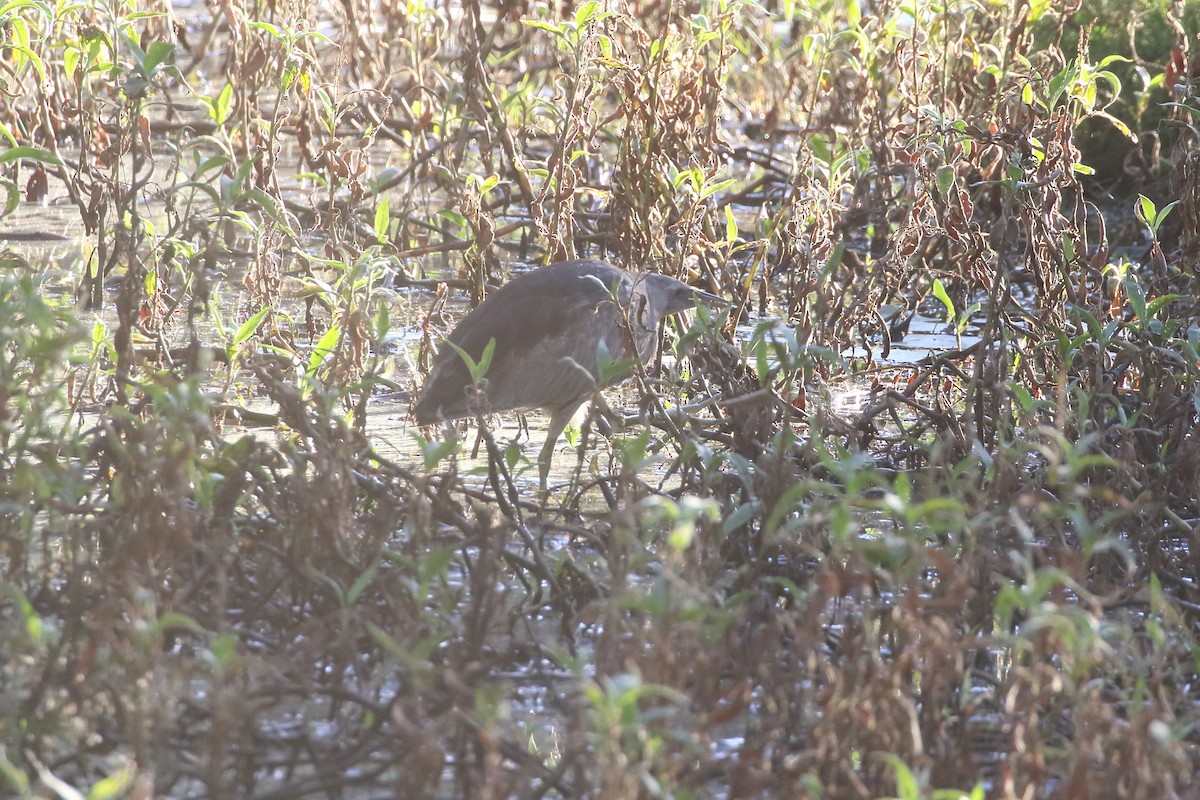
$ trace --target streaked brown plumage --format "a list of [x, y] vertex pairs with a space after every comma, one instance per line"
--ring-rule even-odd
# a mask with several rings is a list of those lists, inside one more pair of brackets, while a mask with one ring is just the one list
[[520, 275], [492, 294], [460, 321], [447, 339], [478, 362], [491, 339], [496, 341], [482, 396], [474, 393], [468, 368], [457, 352], [445, 343], [437, 355], [427, 387], [412, 410], [419, 425], [469, 417], [478, 412], [543, 409], [550, 412], [547, 439], [538, 459], [544, 483], [556, 440], [579, 407], [599, 390], [629, 377], [628, 369], [598, 385], [600, 353], [605, 350], [612, 361], [637, 357], [644, 363], [652, 357], [658, 324], [666, 316], [693, 307], [698, 296], [714, 300], [720, 299], [664, 275], [627, 272], [601, 260], [582, 259], [565, 261]]

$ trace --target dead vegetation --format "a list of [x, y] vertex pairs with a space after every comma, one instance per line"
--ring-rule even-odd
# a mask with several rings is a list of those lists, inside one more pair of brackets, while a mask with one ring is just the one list
[[[1197, 561], [1200, 386], [1197, 12], [1178, 3], [995, 6], [965, 1], [911, 15], [898, 3], [511, 3], [162, 7], [143, 15], [127, 4], [50, 7], [27, 0], [2, 8], [0, 185], [14, 220], [47, 195], [78, 209], [85, 256], [72, 266], [77, 298], [54, 297], [15, 240], [0, 271], [0, 654], [0, 779], [8, 796], [183, 797], [942, 797], [1182, 798], [1197, 797]], [[688, 357], [642, 378], [647, 420], [581, 457], [576, 480], [545, 506], [528, 490], [529, 459], [487, 434], [488, 474], [462, 471], [453, 444], [424, 440], [410, 463], [380, 456], [364, 423], [380, 392], [415, 386], [446, 323], [438, 306], [424, 317], [423, 347], [399, 358], [385, 349], [404, 303], [461, 293], [477, 301], [516, 262], [536, 262], [589, 254], [666, 272], [732, 299], [731, 311], [669, 334]], [[941, 318], [962, 344], [901, 368], [887, 359], [916, 314]], [[247, 434], [231, 417], [253, 396], [269, 398], [277, 430]], [[827, 395], [853, 376], [869, 394], [853, 413], [831, 406]], [[1131, 12], [1141, 27], [1132, 44], [1121, 28]], [[88, 337], [85, 307], [105, 312]]]

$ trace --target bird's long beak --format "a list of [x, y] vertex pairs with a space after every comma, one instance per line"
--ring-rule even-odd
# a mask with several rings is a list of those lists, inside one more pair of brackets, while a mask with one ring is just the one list
[[731, 301], [721, 296], [702, 290], [693, 288], [694, 295], [697, 302], [703, 301], [707, 303], [724, 306], [731, 305]]

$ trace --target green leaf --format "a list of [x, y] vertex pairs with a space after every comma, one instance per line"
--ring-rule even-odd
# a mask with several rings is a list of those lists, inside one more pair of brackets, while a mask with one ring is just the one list
[[26, 159], [63, 167], [62, 161], [50, 152], [40, 148], [24, 146], [10, 148], [0, 154], [0, 166], [21, 159]]
[[678, 171], [672, 180], [672, 188], [679, 189], [681, 185], [690, 180], [694, 184], [703, 179], [703, 172], [698, 168], [693, 168]]
[[1161, 209], [1157, 208], [1153, 201], [1143, 195], [1139, 194], [1135, 210], [1138, 219], [1149, 227], [1156, 239], [1158, 230], [1171, 212], [1178, 204], [1178, 200], [1169, 203]]
[[211, 201], [215, 206], [220, 207], [222, 203], [222, 199], [217, 190], [212, 186], [203, 182], [189, 181], [170, 188], [169, 193], [174, 194], [178, 193], [185, 189], [193, 189], [208, 196]]
[[467, 230], [468, 226], [467, 222], [464, 216], [458, 212], [451, 209], [441, 209], [434, 215], [454, 224], [461, 232]]
[[916, 777], [910, 767], [896, 755], [886, 754], [883, 759], [892, 767], [895, 776], [897, 792], [897, 797], [901, 800], [918, 800], [921, 795], [920, 787]]
[[588, 2], [583, 3], [576, 12], [575, 17], [575, 23], [577, 27], [582, 28], [591, 22], [597, 15], [600, 9], [600, 3], [595, 0], [588, 0]]
[[144, 64], [147, 74], [152, 74], [173, 55], [175, 48], [174, 44], [164, 41], [156, 41], [150, 44], [147, 50]]
[[522, 20], [522, 24], [528, 27], [545, 31], [560, 37], [564, 36], [564, 29], [560, 26], [541, 21], [533, 20]]
[[369, 587], [374, 580], [379, 568], [379, 562], [376, 561], [356, 579], [346, 594], [345, 601], [345, 606], [353, 606], [357, 601], [359, 597], [365, 589]]
[[233, 88], [231, 83], [227, 83], [218, 96], [213, 106], [214, 122], [219, 126], [224, 125], [230, 117], [232, 108]]
[[936, 181], [938, 188], [942, 195], [947, 195], [954, 183], [954, 168], [949, 165], [944, 165], [937, 170], [936, 177]]
[[1150, 226], [1158, 213], [1154, 202], [1144, 195], [1139, 194], [1135, 210], [1140, 221]]
[[157, 618], [155, 625], [155, 630], [160, 633], [169, 630], [185, 630], [195, 635], [202, 636], [208, 632], [193, 618], [180, 612], [167, 612]]
[[114, 774], [98, 781], [87, 794], [87, 800], [110, 800], [124, 795], [134, 782], [134, 772], [128, 768], [123, 768]]
[[742, 504], [725, 518], [722, 522], [722, 530], [725, 535], [729, 535], [757, 517], [762, 512], [762, 503], [758, 500], [754, 500]]
[[1008, 388], [1015, 398], [1022, 412], [1028, 416], [1033, 414], [1034, 409], [1034, 400], [1032, 395], [1027, 388], [1018, 383], [1011, 383]]
[[1146, 308], [1146, 312], [1149, 318], [1153, 319], [1157, 317], [1158, 312], [1166, 305], [1177, 300], [1185, 299], [1183, 295], [1175, 294], [1169, 294], [1158, 297], [1148, 303]]
[[388, 230], [391, 222], [388, 197], [384, 195], [380, 197], [374, 219], [374, 232], [379, 243], [384, 245], [388, 240]]
[[1110, 64], [1115, 62], [1128, 63], [1133, 63], [1130, 58], [1117, 54], [1112, 54], [1103, 58], [1096, 66], [1096, 70], [1102, 70]]
[[956, 331], [960, 336], [970, 324], [971, 317], [982, 307], [980, 302], [973, 302], [959, 314], [956, 324]]
[[280, 28], [273, 24], [268, 22], [258, 21], [247, 22], [247, 27], [260, 30], [270, 35], [276, 39], [281, 41], [284, 39], [284, 35]]
[[119, 34], [120, 39], [140, 69], [144, 72], [144, 68], [146, 57], [145, 51], [143, 51], [137, 38], [131, 35], [128, 30], [122, 29]]
[[0, 180], [0, 187], [3, 191], [4, 197], [3, 207], [0, 211], [0, 217], [6, 216], [12, 213], [20, 204], [20, 188], [16, 183], [6, 180]]
[[[592, 376], [598, 386], [610, 385], [624, 376], [629, 375], [636, 366], [638, 360], [630, 358], [614, 358], [605, 345], [601, 340], [597, 352], [596, 375]], [[576, 367], [582, 371], [587, 372], [581, 365], [576, 364]]]
[[522, 457], [522, 452], [520, 447], [516, 442], [512, 442], [504, 450], [503, 456], [507, 469], [512, 472], [520, 461]]
[[943, 305], [946, 309], [946, 322], [953, 322], [956, 315], [955, 307], [953, 302], [946, 291], [940, 279], [935, 279], [933, 283], [932, 290], [933, 294]]
[[414, 431], [413, 436], [419, 440], [425, 473], [432, 472], [443, 459], [454, 452], [457, 442], [454, 438], [444, 441], [427, 441]]
[[823, 268], [821, 279], [828, 279], [840, 265], [844, 256], [845, 248], [845, 243], [839, 241], [833, 248]]
[[1161, 209], [1160, 209], [1156, 218], [1155, 231], [1157, 234], [1157, 229], [1161, 226], [1168, 216], [1180, 202], [1178, 199], [1169, 203]]
[[808, 142], [808, 146], [814, 157], [818, 161], [827, 164], [832, 160], [832, 154], [830, 142], [822, 135], [818, 134], [809, 138]]
[[1123, 286], [1124, 290], [1136, 317], [1142, 326], [1148, 321], [1147, 314], [1147, 307], [1144, 293], [1140, 285], [1133, 276], [1128, 276], [1124, 282]]
[[475, 386], [479, 386], [483, 380], [490, 366], [496, 343], [496, 339], [492, 337], [484, 349], [479, 360], [475, 361], [466, 351], [448, 339], [445, 343], [457, 353], [467, 367]]
[[720, 191], [724, 190], [736, 182], [733, 178], [728, 179], [706, 184], [702, 186], [699, 195], [699, 199], [705, 199]]
[[372, 328], [372, 336], [377, 341], [382, 341], [387, 337], [391, 330], [390, 314], [386, 303], [379, 303], [373, 317]]
[[234, 337], [229, 348], [236, 348], [245, 342], [255, 334], [265, 318], [271, 310], [271, 306], [264, 306], [240, 327]]
[[1070, 67], [1065, 68], [1056, 74], [1050, 81], [1047, 93], [1048, 97], [1046, 105], [1048, 109], [1056, 106], [1063, 93], [1065, 92], [1070, 83], [1073, 83], [1078, 75], [1078, 62], [1074, 62]]
[[310, 377], [314, 376], [319, 368], [334, 350], [340, 338], [340, 328], [335, 322], [326, 332], [318, 342], [310, 357], [306, 373]]
[[41, 643], [44, 631], [42, 618], [37, 613], [35, 609], [24, 593], [14, 584], [9, 584], [7, 588], [10, 596], [24, 620], [24, 626], [27, 634], [32, 642]]

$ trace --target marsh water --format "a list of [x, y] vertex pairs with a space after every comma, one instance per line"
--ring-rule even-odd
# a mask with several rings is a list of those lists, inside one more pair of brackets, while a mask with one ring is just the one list
[[[23, 204], [0, 224], [0, 241], [30, 261], [39, 275], [44, 292], [58, 302], [78, 305], [82, 319], [112, 327], [116, 324], [112, 301], [121, 275], [115, 275], [106, 288], [106, 302], [99, 308], [85, 310], [78, 298], [81, 279], [92, 256], [85, 245], [77, 210], [56, 195], [39, 205]], [[392, 367], [385, 374], [391, 385], [377, 389], [368, 402], [366, 430], [378, 454], [402, 463], [418, 461], [422, 432], [412, 424], [408, 409], [424, 380], [415, 370], [414, 355], [422, 334], [420, 325], [435, 298], [429, 289], [397, 286], [387, 301], [394, 330], [380, 345]], [[862, 408], [879, 382], [901, 386], [914, 366], [934, 355], [968, 347], [978, 340], [972, 326], [956, 336], [953, 324], [936, 316], [943, 310], [930, 300], [917, 310], [885, 355], [878, 347], [871, 352], [873, 368], [824, 386], [812, 396], [838, 413], [851, 415]], [[235, 262], [219, 278], [218, 302], [197, 326], [202, 345], [221, 347], [248, 315], [239, 291], [245, 276]], [[532, 495], [539, 482], [532, 456], [544, 438], [546, 418], [537, 412], [521, 416], [512, 413], [493, 416], [491, 431], [504, 449], [517, 445], [530, 459], [515, 477]], [[213, 376], [212, 389], [239, 395], [220, 399], [269, 417], [275, 410], [255, 392], [249, 371], [236, 376]], [[460, 441], [458, 453], [463, 474], [486, 475], [487, 460], [472, 426], [456, 425]], [[576, 453], [567, 436], [561, 438], [552, 468], [550, 485], [565, 486], [574, 479], [577, 467]], [[631, 381], [605, 392], [614, 411], [637, 408], [636, 389]], [[452, 322], [469, 310], [466, 295], [452, 293], [445, 305], [445, 317]], [[785, 325], [782, 320], [759, 316], [736, 328], [736, 341], [748, 342], [761, 322]], [[612, 456], [604, 437], [593, 434], [587, 460], [604, 462]], [[167, 326], [164, 330], [166, 345], [173, 347], [187, 344], [182, 326]], [[292, 298], [283, 304], [299, 320], [299, 275], [292, 276]], [[163, 217], [162, 203], [148, 198], [143, 211], [152, 225]], [[847, 359], [864, 358], [867, 353], [852, 349], [842, 354]], [[434, 266], [425, 275], [436, 282], [442, 274]], [[149, 352], [157, 343], [148, 340], [138, 346]], [[513, 265], [514, 269], [535, 268], [531, 265]], [[579, 434], [574, 427], [568, 433], [572, 439]], [[305, 334], [292, 331], [298, 342]], [[655, 460], [646, 467], [653, 473]], [[319, 241], [309, 245], [318, 251]], [[431, 432], [440, 437], [448, 431]]]

